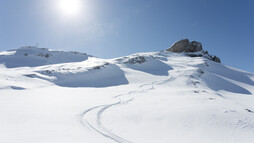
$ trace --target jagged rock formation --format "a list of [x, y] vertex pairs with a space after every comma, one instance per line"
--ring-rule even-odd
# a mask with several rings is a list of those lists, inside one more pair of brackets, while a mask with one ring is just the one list
[[184, 39], [179, 41], [178, 41], [173, 44], [170, 48], [165, 51], [167, 51], [180, 53], [185, 52], [197, 52], [202, 50], [202, 44], [200, 42], [194, 41], [190, 42], [188, 39]]
[[190, 46], [189, 52], [195, 52], [203, 50], [202, 49], [202, 44], [201, 43], [196, 41], [192, 41], [191, 44], [191, 48]]
[[221, 61], [219, 57], [208, 54], [208, 52], [203, 50], [202, 45], [202, 43], [195, 41], [190, 42], [188, 39], [185, 39], [178, 41], [174, 43], [171, 47], [166, 50], [167, 51], [179, 53], [184, 53], [182, 52], [186, 53], [186, 55], [193, 57], [204, 57], [208, 59], [216, 62], [221, 63]]

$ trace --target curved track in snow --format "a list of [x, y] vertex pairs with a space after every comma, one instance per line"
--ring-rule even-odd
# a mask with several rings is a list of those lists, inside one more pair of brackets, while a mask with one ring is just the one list
[[169, 79], [160, 81], [156, 81], [149, 84], [144, 84], [139, 86], [139, 89], [135, 90], [122, 94], [120, 94], [113, 97], [117, 99], [120, 101], [111, 104], [99, 105], [88, 109], [82, 113], [82, 121], [86, 127], [90, 127], [93, 130], [105, 137], [114, 141], [118, 143], [132, 143], [132, 142], [119, 136], [111, 131], [102, 124], [103, 113], [107, 110], [113, 107], [121, 105], [126, 104], [132, 101], [134, 98], [132, 95], [139, 93], [143, 93], [154, 89], [154, 85], [159, 85], [164, 84], [174, 79], [172, 76]]

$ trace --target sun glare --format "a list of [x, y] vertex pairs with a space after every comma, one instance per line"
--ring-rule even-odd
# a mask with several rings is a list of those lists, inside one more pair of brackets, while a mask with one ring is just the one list
[[81, 12], [82, 4], [81, 0], [59, 0], [58, 3], [58, 8], [61, 13], [66, 16], [75, 16], [79, 14]]

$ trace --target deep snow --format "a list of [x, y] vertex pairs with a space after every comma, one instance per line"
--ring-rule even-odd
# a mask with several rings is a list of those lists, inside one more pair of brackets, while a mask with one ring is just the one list
[[0, 143], [54, 143], [58, 142], [65, 143], [73, 142], [78, 143], [109, 143], [113, 142], [124, 143], [165, 143], [172, 142], [183, 143], [187, 142], [200, 143], [247, 143], [254, 142], [254, 74], [243, 71], [211, 61], [202, 57], [189, 57], [182, 53], [160, 52], [140, 53], [114, 59], [101, 59], [85, 54], [73, 52], [56, 51], [34, 47], [25, 47], [0, 53]]

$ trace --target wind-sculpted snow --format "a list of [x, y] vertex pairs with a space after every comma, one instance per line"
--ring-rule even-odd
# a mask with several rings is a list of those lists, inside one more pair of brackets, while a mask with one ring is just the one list
[[252, 94], [248, 90], [227, 80], [228, 79], [223, 78], [220, 76], [213, 73], [205, 73], [203, 77], [202, 77], [204, 80], [207, 86], [213, 90], [217, 91], [222, 90], [235, 93], [248, 94]]
[[44, 80], [46, 80], [55, 84], [62, 87], [103, 87], [116, 86], [121, 85], [128, 84], [128, 81], [125, 76], [124, 72], [118, 65], [111, 63], [109, 63], [105, 60], [103, 60], [95, 58], [89, 58], [88, 60], [78, 63], [59, 64], [48, 66], [37, 67], [35, 71], [37, 72], [34, 74], [27, 74], [24, 76], [32, 78], [38, 78]]
[[252, 79], [253, 75], [254, 74], [250, 73], [236, 69], [231, 67], [225, 66], [226, 65], [211, 62], [211, 66], [207, 67], [207, 71], [209, 71], [210, 72], [218, 75], [224, 77], [237, 81], [247, 84], [254, 85], [254, 80]]
[[166, 64], [162, 61], [157, 56], [145, 55], [134, 54], [129, 57], [126, 57], [122, 59], [118, 59], [124, 63], [126, 67], [131, 68], [131, 69], [143, 72], [154, 75], [164, 76], [168, 76], [168, 71], [173, 69], [170, 65]]
[[125, 76], [124, 73], [117, 65], [110, 64], [99, 68], [100, 67], [95, 67], [98, 69], [93, 69], [83, 72], [74, 72], [76, 73], [68, 72], [55, 72], [51, 75], [56, 77], [56, 79], [52, 81], [57, 85], [65, 87], [104, 87], [115, 86], [119, 85], [128, 84], [128, 81]]
[[236, 83], [237, 82], [244, 84], [253, 85], [254, 85], [254, 83], [251, 78], [253, 75], [249, 73], [241, 71], [231, 68], [224, 66], [224, 65], [209, 61], [206, 61], [202, 71], [203, 72], [201, 78], [209, 89], [210, 87], [212, 90], [219, 91], [221, 90], [230, 92], [234, 93], [249, 94], [250, 96], [251, 92], [248, 89], [244, 88], [245, 87]]
[[168, 75], [168, 71], [173, 69], [172, 67], [159, 60], [159, 59], [148, 57], [147, 59], [146, 57], [146, 62], [140, 64], [138, 63], [133, 64], [129, 63], [126, 64], [127, 67], [132, 69], [140, 71], [154, 75], [166, 76]]
[[4, 65], [9, 68], [22, 67], [34, 67], [38, 66], [56, 64], [63, 63], [76, 62], [80, 62], [88, 59], [89, 55], [83, 53], [73, 52], [56, 51], [44, 48], [41, 48], [30, 46], [26, 47], [23, 47], [18, 49], [0, 53], [0, 63], [6, 64]]

